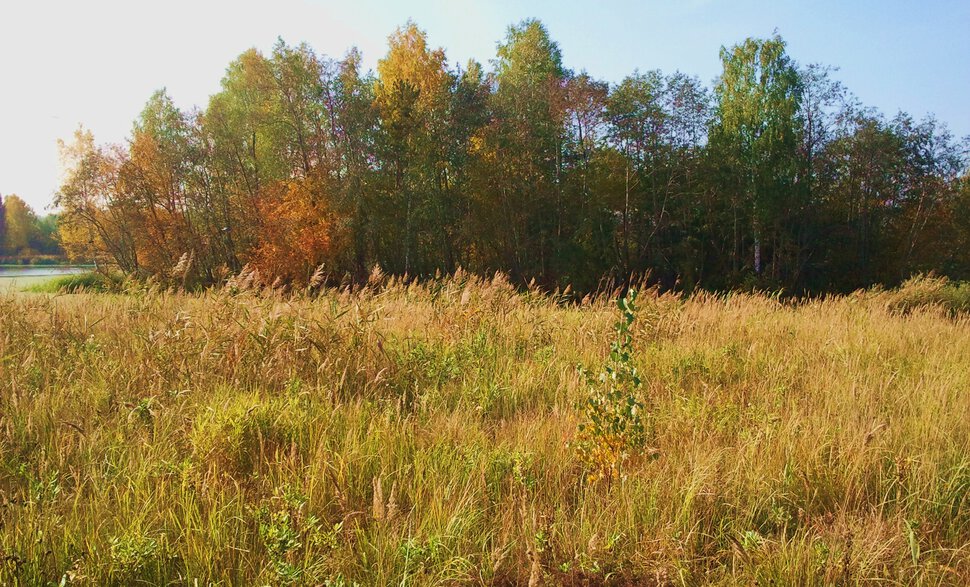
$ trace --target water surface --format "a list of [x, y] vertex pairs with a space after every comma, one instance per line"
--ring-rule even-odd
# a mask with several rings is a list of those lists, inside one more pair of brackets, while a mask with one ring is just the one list
[[0, 265], [0, 279], [9, 279], [21, 277], [49, 277], [81, 273], [91, 270], [90, 268], [79, 266], [4, 266]]
[[94, 267], [76, 266], [6, 266], [0, 265], [0, 292], [21, 290], [42, 283], [60, 276], [88, 272]]

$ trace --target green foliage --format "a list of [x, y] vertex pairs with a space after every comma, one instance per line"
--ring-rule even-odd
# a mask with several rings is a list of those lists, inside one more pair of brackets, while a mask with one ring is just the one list
[[[58, 239], [72, 259], [111, 264], [128, 273], [181, 287], [221, 284], [246, 271], [261, 286], [301, 288], [311, 281], [362, 285], [376, 265], [393, 277], [426, 278], [464, 268], [480, 276], [503, 271], [515, 285], [585, 294], [630, 285], [646, 275], [666, 289], [781, 290], [793, 295], [895, 285], [910, 275], [934, 271], [958, 280], [970, 277], [967, 154], [945, 126], [930, 118], [918, 122], [902, 112], [891, 120], [858, 104], [823, 65], [796, 63], [781, 36], [747, 39], [721, 49], [722, 72], [712, 89], [683, 73], [636, 72], [614, 85], [564, 66], [560, 47], [541, 22], [531, 18], [509, 27], [488, 70], [475, 62], [455, 67], [417, 24], [409, 21], [393, 33], [373, 75], [363, 72], [355, 49], [339, 60], [316, 54], [307, 44], [289, 45], [279, 40], [268, 53], [248, 49], [229, 64], [219, 90], [201, 113], [181, 111], [163, 90], [149, 97], [126, 146], [96, 146], [90, 132], [78, 131], [73, 144], [62, 145], [67, 178], [58, 193]], [[22, 247], [28, 224], [41, 236], [51, 234], [51, 222], [29, 221], [13, 196], [7, 198], [4, 232]]]
[[86, 292], [91, 293], [100, 293], [117, 292], [121, 290], [124, 282], [124, 275], [113, 273], [108, 274], [96, 272], [88, 272], [86, 273], [72, 274], [54, 278], [32, 286], [27, 289], [32, 293], [45, 293], [49, 294]]
[[622, 475], [623, 466], [644, 447], [648, 434], [648, 424], [643, 403], [640, 398], [641, 378], [634, 364], [634, 347], [631, 327], [636, 317], [636, 307], [637, 291], [632, 289], [617, 302], [622, 317], [614, 324], [615, 338], [612, 342], [608, 362], [595, 377], [581, 366], [580, 371], [585, 378], [589, 394], [583, 405], [584, 420], [579, 426], [577, 448], [580, 459], [591, 481], [603, 479], [611, 480]]
[[[733, 212], [750, 221], [752, 267], [754, 275], [760, 275], [763, 268], [763, 250], [777, 250], [787, 245], [780, 242], [770, 242], [767, 237], [778, 237], [774, 227], [787, 223], [801, 213], [804, 191], [798, 181], [803, 161], [798, 152], [803, 123], [799, 118], [803, 85], [798, 71], [786, 52], [785, 42], [778, 35], [768, 40], [750, 39], [729, 49], [721, 48], [723, 72], [715, 89], [717, 100], [717, 116], [711, 137], [713, 150], [727, 169], [729, 186], [737, 186], [738, 193], [732, 194], [732, 206], [741, 206]], [[734, 242], [735, 251], [747, 246]], [[779, 275], [779, 267], [772, 266], [775, 278]], [[740, 260], [734, 258], [735, 267]]]
[[109, 540], [109, 567], [106, 574], [117, 584], [130, 584], [142, 581], [152, 581], [157, 577], [161, 566], [167, 564], [166, 555], [164, 545], [154, 538], [145, 534], [132, 531], [113, 537]]
[[58, 220], [57, 215], [38, 216], [26, 202], [16, 195], [12, 194], [6, 196], [0, 195], [0, 260], [5, 259], [18, 263], [48, 258], [63, 258], [63, 253], [56, 240]]
[[307, 512], [309, 498], [299, 490], [287, 484], [275, 490], [273, 497], [252, 512], [257, 525], [259, 538], [270, 561], [269, 572], [275, 584], [284, 585], [317, 583], [326, 566], [326, 555], [339, 546], [343, 522], [326, 527], [318, 517]]
[[256, 513], [256, 518], [259, 525], [259, 535], [271, 561], [274, 573], [282, 584], [290, 584], [296, 582], [300, 577], [300, 570], [290, 562], [291, 554], [303, 546], [300, 540], [301, 534], [291, 513], [292, 508], [299, 510], [305, 505], [305, 498], [293, 503], [287, 499], [283, 509], [270, 510], [267, 506], [261, 507]]
[[409, 538], [400, 545], [400, 555], [404, 560], [407, 573], [420, 573], [427, 569], [440, 565], [446, 554], [445, 546], [439, 538], [433, 536], [421, 541], [414, 538]]

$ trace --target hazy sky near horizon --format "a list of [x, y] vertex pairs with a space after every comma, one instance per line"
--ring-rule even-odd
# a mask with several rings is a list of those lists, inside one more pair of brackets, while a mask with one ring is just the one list
[[615, 83], [636, 69], [687, 72], [710, 84], [720, 71], [719, 48], [753, 36], [767, 37], [776, 29], [788, 43], [789, 54], [800, 63], [822, 63], [840, 67], [837, 77], [865, 103], [891, 116], [903, 109], [919, 119], [932, 112], [959, 137], [970, 135], [970, 0], [927, 0], [921, 3], [903, 0], [760, 0], [537, 0], [533, 1], [389, 0], [279, 0], [271, 3], [252, 0], [86, 1], [0, 1], [0, 194], [18, 193], [39, 212], [49, 205], [61, 179], [56, 140], [69, 139], [80, 123], [92, 130], [98, 142], [122, 142], [151, 92], [164, 86], [181, 108], [202, 107], [217, 90], [227, 64], [249, 46], [267, 51], [279, 36], [292, 45], [305, 40], [319, 53], [339, 58], [353, 45], [361, 50], [368, 69], [385, 53], [387, 36], [410, 18], [428, 32], [430, 44], [444, 48], [451, 63], [476, 59], [487, 65], [509, 25], [529, 17], [540, 17], [560, 46], [566, 66]]

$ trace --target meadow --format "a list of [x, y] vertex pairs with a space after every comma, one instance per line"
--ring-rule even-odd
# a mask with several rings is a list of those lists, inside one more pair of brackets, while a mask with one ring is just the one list
[[578, 367], [597, 374], [609, 363], [621, 313], [614, 292], [586, 298], [513, 289], [506, 280], [459, 275], [418, 284], [376, 277], [367, 288], [295, 294], [241, 286], [188, 294], [140, 285], [120, 293], [26, 294], [0, 291], [0, 585], [669, 585], [800, 584], [957, 585], [970, 583], [970, 325], [967, 289], [930, 279], [907, 283], [902, 289], [794, 301], [758, 294], [674, 296], [641, 291], [628, 333], [639, 386], [633, 386], [643, 442], [606, 477], [578, 449], [593, 384]]

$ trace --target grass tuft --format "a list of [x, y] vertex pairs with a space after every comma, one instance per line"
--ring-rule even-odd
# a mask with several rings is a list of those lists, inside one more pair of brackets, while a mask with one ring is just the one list
[[935, 308], [943, 311], [951, 315], [970, 313], [970, 282], [952, 282], [945, 277], [939, 277], [931, 275], [919, 275], [904, 282], [898, 289], [888, 293], [889, 301], [889, 307], [894, 310], [905, 313], [921, 308]]
[[56, 277], [28, 287], [26, 291], [32, 293], [56, 294], [63, 293], [79, 293], [83, 292], [94, 293], [105, 293], [119, 290], [123, 281], [122, 277], [115, 275], [107, 275], [95, 272], [87, 272]]

